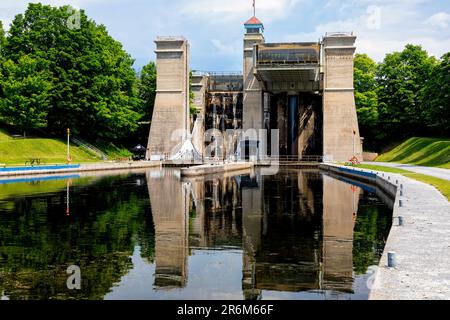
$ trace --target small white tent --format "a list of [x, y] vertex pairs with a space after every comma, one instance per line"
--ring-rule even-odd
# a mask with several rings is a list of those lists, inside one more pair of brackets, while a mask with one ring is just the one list
[[202, 155], [197, 151], [192, 142], [192, 136], [188, 136], [186, 140], [183, 143], [179, 150], [172, 156], [171, 160], [174, 161], [202, 161]]

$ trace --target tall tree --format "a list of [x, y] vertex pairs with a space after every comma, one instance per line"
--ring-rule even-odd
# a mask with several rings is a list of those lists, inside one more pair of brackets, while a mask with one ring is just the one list
[[378, 124], [379, 119], [378, 106], [378, 99], [376, 77], [377, 65], [367, 54], [356, 54], [354, 62], [354, 73], [355, 95], [358, 118], [362, 136], [365, 136], [365, 148], [374, 150], [376, 149], [377, 141], [380, 131]]
[[50, 97], [49, 92], [51, 88], [51, 84], [48, 80], [50, 76], [46, 70], [47, 67], [45, 61], [40, 61], [29, 56], [22, 56], [17, 63], [9, 60], [3, 64], [4, 78], [2, 82], [3, 91], [3, 97], [0, 102], [0, 115], [7, 123], [17, 127], [26, 137], [26, 132], [32, 129], [43, 128], [47, 126], [46, 118], [50, 107]]
[[407, 45], [402, 52], [397, 52], [387, 55], [377, 72], [378, 92], [380, 104], [380, 120], [384, 129], [385, 134], [385, 138], [389, 137], [403, 138], [414, 135], [422, 135], [426, 130], [424, 107], [427, 98], [424, 93], [424, 89], [427, 83], [432, 76], [432, 72], [437, 62], [433, 57], [429, 57], [427, 52], [420, 46], [412, 45]]
[[427, 124], [431, 129], [434, 134], [449, 137], [450, 135], [450, 120], [448, 115], [450, 114], [450, 52], [444, 55], [439, 63], [435, 65], [432, 74], [431, 79], [426, 83], [426, 87], [424, 91], [425, 117]]
[[144, 121], [151, 121], [152, 118], [156, 94], [156, 87], [157, 71], [155, 62], [150, 62], [142, 68], [140, 73], [139, 90], [139, 96], [142, 101], [141, 107], [142, 106], [141, 112]]
[[4, 53], [3, 53], [6, 42], [5, 30], [4, 32], [2, 21], [0, 21], [0, 99], [4, 98], [3, 97], [3, 84], [2, 86], [3, 78], [3, 70], [2, 72], [3, 67], [4, 57]]
[[5, 32], [4, 30], [2, 21], [0, 21], [0, 57], [2, 57], [2, 53], [4, 49], [6, 42], [6, 37]]
[[[105, 27], [89, 20], [84, 11], [76, 11], [68, 6], [57, 8], [40, 4], [30, 4], [23, 15], [17, 15], [12, 22], [6, 47], [6, 55], [16, 63], [23, 55], [47, 61], [52, 87], [50, 94], [51, 107], [47, 117], [49, 129], [54, 133], [63, 134], [68, 126], [76, 134], [91, 138], [115, 139], [124, 137], [136, 130], [139, 113], [140, 100], [137, 95], [135, 71], [132, 66], [134, 62], [123, 49], [121, 44], [110, 37]], [[71, 23], [74, 16], [78, 19], [76, 24]]]

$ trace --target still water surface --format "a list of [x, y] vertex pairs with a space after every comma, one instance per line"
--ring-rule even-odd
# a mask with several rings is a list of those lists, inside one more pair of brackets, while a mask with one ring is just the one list
[[[27, 180], [0, 181], [0, 298], [5, 299], [367, 299], [372, 266], [378, 265], [392, 221], [392, 203], [384, 203], [374, 194], [375, 190], [350, 181], [343, 181], [314, 170], [285, 170], [275, 176], [262, 176], [258, 173], [216, 178], [180, 179], [178, 170], [152, 170], [124, 174]], [[73, 264], [81, 268], [81, 290], [68, 290], [66, 269]]]

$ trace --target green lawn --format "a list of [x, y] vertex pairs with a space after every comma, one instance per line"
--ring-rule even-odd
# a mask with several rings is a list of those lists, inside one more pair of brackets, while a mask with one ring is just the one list
[[1, 129], [0, 132], [0, 142], [11, 140], [12, 140], [12, 138], [4, 132]]
[[367, 169], [369, 170], [387, 172], [400, 174], [407, 177], [432, 185], [438, 189], [450, 201], [450, 182], [447, 180], [441, 179], [434, 177], [426, 175], [416, 173], [401, 169], [375, 165], [358, 165], [357, 168]]
[[[61, 141], [53, 139], [13, 139], [4, 132], [0, 130], [0, 164], [9, 165], [24, 165], [26, 161], [32, 158], [38, 158], [42, 159], [42, 164], [49, 164], [66, 163], [67, 159], [67, 147], [65, 143]], [[96, 156], [81, 148], [73, 146], [71, 146], [71, 156], [74, 163], [78, 163], [95, 162], [100, 160]]]
[[398, 163], [411, 164], [434, 167], [438, 167], [450, 169], [450, 139], [436, 138], [411, 138], [392, 150], [382, 155], [375, 160], [378, 162], [394, 162]]

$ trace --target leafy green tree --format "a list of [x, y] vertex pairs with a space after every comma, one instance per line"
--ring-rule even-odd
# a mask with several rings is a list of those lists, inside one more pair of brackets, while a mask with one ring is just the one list
[[139, 88], [139, 96], [142, 101], [142, 108], [140, 113], [145, 121], [151, 121], [153, 114], [154, 105], [156, 96], [156, 87], [157, 71], [155, 62], [150, 62], [142, 68], [140, 75]]
[[398, 137], [399, 139], [415, 135], [422, 135], [427, 131], [425, 117], [425, 103], [428, 98], [425, 94], [425, 88], [429, 80], [433, 75], [432, 73], [437, 62], [435, 58], [429, 56], [427, 52], [420, 46], [412, 45], [407, 45], [402, 52], [397, 52], [387, 55], [383, 62], [379, 66], [377, 74], [380, 119], [384, 132], [384, 138]]
[[5, 32], [4, 30], [2, 21], [0, 21], [0, 57], [4, 56], [3, 55], [2, 51], [3, 52], [6, 42], [6, 37]]
[[[12, 22], [5, 51], [8, 58], [17, 63], [21, 57], [26, 56], [47, 61], [51, 84], [50, 101], [51, 107], [48, 112], [47, 121], [50, 132], [62, 135], [69, 126], [75, 134], [94, 139], [113, 139], [122, 138], [134, 132], [138, 125], [140, 100], [137, 94], [135, 70], [132, 68], [134, 61], [123, 49], [121, 44], [110, 37], [105, 27], [89, 20], [84, 11], [77, 12], [69, 6], [57, 8], [40, 4], [29, 4], [26, 13], [17, 15]], [[72, 24], [71, 20], [75, 14], [78, 18], [80, 24]]]
[[46, 62], [27, 56], [22, 56], [17, 63], [10, 60], [6, 61], [3, 65], [4, 76], [2, 81], [3, 97], [0, 102], [0, 116], [8, 123], [15, 126], [23, 132], [25, 137], [27, 131], [31, 129], [42, 128], [47, 126], [46, 118], [50, 107], [50, 97], [49, 92], [51, 88], [51, 84], [48, 80], [50, 76], [46, 70]]
[[450, 52], [444, 55], [439, 63], [435, 65], [430, 79], [427, 83], [424, 96], [425, 96], [425, 116], [427, 124], [430, 127], [434, 134], [447, 137], [450, 136], [450, 121], [448, 116], [450, 113]]
[[376, 149], [376, 139], [379, 134], [379, 126], [378, 99], [376, 77], [377, 65], [367, 54], [356, 54], [354, 62], [354, 73], [355, 95], [358, 118], [362, 136], [365, 136], [365, 147], [371, 149]]
[[[4, 98], [3, 97], [3, 84], [2, 86], [3, 79], [2, 64], [3, 66], [4, 55], [3, 53], [6, 42], [5, 31], [4, 32], [2, 21], [0, 21], [0, 99]], [[1, 103], [0, 101], [0, 105], [1, 107]]]

